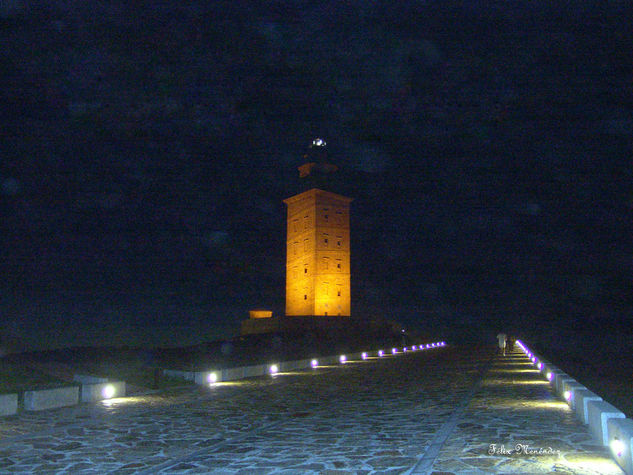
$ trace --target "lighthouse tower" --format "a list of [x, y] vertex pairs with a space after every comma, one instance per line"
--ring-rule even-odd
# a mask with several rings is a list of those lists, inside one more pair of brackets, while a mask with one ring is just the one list
[[[336, 166], [321, 161], [306, 163], [299, 168], [300, 176], [308, 183], [318, 185], [285, 200], [287, 207], [286, 305], [285, 316], [351, 316], [350, 274], [350, 239], [349, 206], [352, 199], [326, 190], [331, 174], [337, 170]], [[311, 145], [312, 157], [324, 158], [326, 142], [316, 138]]]

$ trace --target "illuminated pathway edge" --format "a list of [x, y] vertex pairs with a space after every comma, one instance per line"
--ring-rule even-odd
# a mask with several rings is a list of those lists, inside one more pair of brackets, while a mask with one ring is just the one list
[[[0, 420], [0, 473], [51, 472], [88, 473], [281, 473], [292, 474], [315, 473], [332, 474], [355, 473], [548, 473], [609, 474], [622, 473], [605, 448], [593, 441], [586, 427], [574, 415], [520, 350], [507, 357], [493, 356], [494, 348], [445, 347], [433, 351], [409, 353], [405, 356], [379, 358], [250, 379], [113, 400], [35, 413], [20, 413]], [[504, 453], [520, 444], [530, 449], [552, 449], [549, 454]]]

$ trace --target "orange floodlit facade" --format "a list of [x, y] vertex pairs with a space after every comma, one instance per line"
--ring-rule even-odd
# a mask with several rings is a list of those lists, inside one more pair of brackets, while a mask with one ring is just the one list
[[349, 205], [352, 199], [333, 193], [314, 188], [284, 200], [287, 206], [287, 249], [286, 272], [286, 305], [285, 312], [287, 316], [351, 316], [350, 275], [350, 242]]

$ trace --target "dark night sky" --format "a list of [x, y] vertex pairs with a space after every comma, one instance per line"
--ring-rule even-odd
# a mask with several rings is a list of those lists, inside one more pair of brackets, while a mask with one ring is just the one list
[[437, 332], [506, 326], [559, 338], [585, 328], [627, 328], [633, 308], [633, 196], [631, 162], [633, 144], [633, 36], [628, 19], [633, 17], [631, 2], [472, 1], [267, 1], [111, 2], [43, 1], [10, 3], [0, 11], [1, 64], [0, 193], [1, 230], [0, 331], [7, 347], [103, 343], [138, 344], [170, 331], [179, 339], [219, 338], [234, 334], [250, 308], [265, 307], [284, 312], [285, 210], [282, 200], [298, 189], [298, 164], [314, 136], [326, 138], [345, 193], [352, 197], [352, 303], [354, 315], [381, 315]]

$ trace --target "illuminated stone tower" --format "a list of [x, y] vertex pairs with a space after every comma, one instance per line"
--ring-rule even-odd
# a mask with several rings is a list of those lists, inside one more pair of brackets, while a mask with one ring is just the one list
[[[286, 272], [286, 316], [351, 316], [350, 279], [350, 243], [349, 204], [353, 199], [315, 187], [284, 200], [287, 206], [287, 249]], [[327, 175], [338, 168], [326, 163], [317, 163], [311, 162], [299, 167], [301, 177], [321, 177], [323, 183], [327, 184]], [[319, 139], [313, 141], [313, 147], [324, 147], [325, 143]]]

